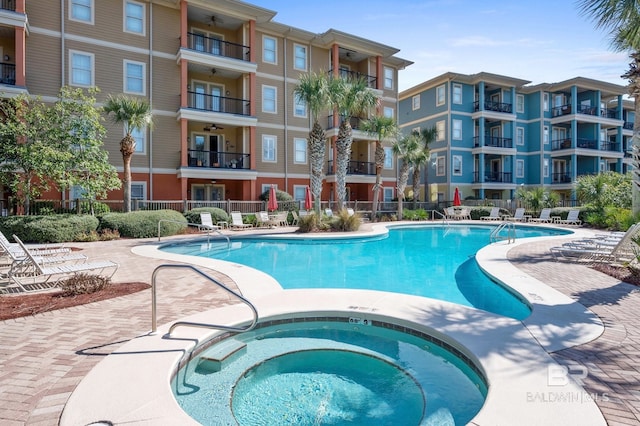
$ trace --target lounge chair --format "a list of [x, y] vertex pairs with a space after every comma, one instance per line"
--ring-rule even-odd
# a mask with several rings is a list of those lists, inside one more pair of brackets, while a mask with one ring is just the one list
[[278, 224], [276, 220], [275, 219], [271, 219], [266, 211], [260, 211], [255, 214], [256, 220], [256, 227], [267, 227], [271, 228], [277, 225]]
[[200, 213], [200, 217], [201, 223], [198, 228], [202, 231], [218, 230], [221, 228], [218, 226], [213, 224], [212, 217], [210, 213], [206, 212], [202, 213]]
[[[86, 261], [87, 257], [79, 253], [72, 253], [70, 248], [57, 247], [45, 248], [46, 246], [39, 245], [35, 246], [25, 246], [27, 250], [34, 257], [39, 259], [43, 263], [82, 262]], [[2, 250], [2, 256], [4, 260], [2, 266], [14, 267], [15, 263], [24, 260], [27, 256], [24, 247], [17, 243], [10, 243], [8, 239], [0, 232], [0, 247]]]
[[[118, 268], [119, 264], [109, 261], [99, 261], [80, 263], [58, 263], [54, 264], [43, 262], [42, 257], [33, 256], [21, 240], [15, 235], [13, 235], [14, 240], [21, 246], [27, 257], [16, 262], [11, 269], [8, 275], [9, 280], [13, 282], [17, 285], [24, 291], [30, 291], [29, 286], [33, 286], [37, 289], [48, 288], [56, 286], [60, 281], [71, 276], [82, 273], [96, 273], [109, 279], [114, 275]], [[109, 274], [105, 276], [104, 271], [112, 270]]]
[[501, 220], [500, 214], [500, 209], [497, 207], [493, 207], [490, 212], [489, 216], [482, 216], [481, 219], [482, 220], [494, 221]]
[[289, 212], [285, 211], [284, 212], [280, 212], [275, 215], [276, 216], [271, 219], [277, 226], [289, 226], [288, 219], [288, 213]]
[[557, 223], [561, 224], [570, 225], [580, 225], [582, 221], [578, 218], [579, 216], [580, 211], [576, 209], [571, 209], [568, 214], [567, 219], [558, 221]]
[[550, 223], [552, 222], [551, 213], [551, 208], [543, 208], [538, 218], [532, 218], [529, 220], [530, 222], [541, 223]]
[[636, 245], [633, 239], [640, 234], [640, 224], [636, 224], [629, 228], [629, 229], [621, 239], [613, 244], [599, 242], [596, 238], [590, 242], [584, 239], [571, 241], [560, 246], [552, 247], [549, 250], [556, 260], [560, 258], [565, 258], [577, 261], [585, 261], [589, 263], [605, 261], [622, 262], [633, 260], [635, 257], [635, 251]]
[[460, 208], [456, 213], [456, 219], [463, 220], [471, 220], [471, 209], [469, 208]]
[[298, 226], [299, 222], [299, 217], [298, 213], [294, 210], [291, 211], [292, 216], [292, 220], [290, 225], [294, 226]]
[[453, 207], [449, 207], [444, 209], [444, 213], [445, 219], [451, 220], [452, 219], [457, 219], [455, 210]]
[[503, 216], [503, 219], [508, 221], [512, 221], [523, 222], [526, 220], [525, 215], [525, 208], [517, 208], [513, 216]]
[[232, 211], [231, 214], [231, 218], [232, 222], [230, 226], [231, 226], [231, 229], [240, 230], [246, 229], [252, 227], [252, 225], [250, 224], [245, 224], [242, 219], [242, 215], [241, 212], [237, 211]]

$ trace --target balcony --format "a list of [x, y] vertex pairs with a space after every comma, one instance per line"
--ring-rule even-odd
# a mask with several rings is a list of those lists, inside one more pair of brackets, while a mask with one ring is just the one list
[[16, 1], [14, 0], [1, 0], [0, 3], [0, 9], [4, 10], [15, 11], [16, 9]]
[[[356, 117], [350, 117], [349, 121], [353, 130], [360, 130], [362, 127], [362, 122], [367, 119], [364, 118]], [[335, 128], [333, 120], [333, 115], [331, 115], [327, 117], [327, 125], [326, 130]], [[344, 117], [340, 115], [339, 125], [341, 125], [344, 121]]]
[[479, 136], [474, 136], [474, 146], [477, 147], [483, 146], [485, 147], [508, 148], [510, 149], [513, 148], [513, 140], [510, 138], [506, 138], [490, 136], [485, 136], [483, 139]]
[[0, 63], [0, 84], [11, 85], [16, 85], [15, 74], [15, 65], [6, 63]]
[[623, 129], [626, 130], [633, 130], [634, 126], [634, 122], [629, 122], [625, 121], [623, 125]]
[[[487, 111], [491, 111], [503, 113], [507, 113], [511, 114], [513, 111], [512, 104], [508, 103], [497, 102], [491, 101], [485, 101], [482, 110]], [[480, 101], [475, 101], [474, 104], [474, 111], [476, 112], [480, 111]]]
[[245, 61], [249, 61], [250, 48], [243, 45], [205, 36], [200, 34], [188, 33], [188, 48], [199, 52], [203, 52], [208, 54]]
[[[376, 175], [375, 166], [375, 162], [350, 161], [348, 166], [347, 175], [361, 175], [374, 176]], [[335, 172], [332, 160], [327, 162], [327, 175], [334, 175]]]
[[250, 154], [234, 152], [206, 151], [200, 150], [188, 150], [188, 167], [206, 168], [221, 169], [219, 168], [246, 170], [250, 168]]
[[220, 96], [208, 95], [208, 94], [189, 91], [188, 94], [188, 107], [197, 110], [223, 113], [249, 116], [250, 112], [250, 101], [248, 100]]
[[358, 72], [344, 69], [339, 69], [339, 76], [344, 79], [362, 79], [367, 82], [367, 87], [374, 89], [376, 88], [377, 77]]
[[[578, 114], [587, 115], [606, 118], [613, 119], [618, 119], [618, 112], [616, 109], [600, 108], [592, 106], [582, 105], [578, 105], [576, 113]], [[554, 107], [552, 109], [552, 116], [556, 117], [568, 115], [572, 113], [572, 108], [570, 104]]]
[[551, 177], [552, 179], [552, 184], [567, 183], [571, 183], [572, 181], [571, 177], [568, 173], [564, 172], [560, 172], [562, 173], [552, 173]]
[[485, 172], [482, 181], [480, 178], [480, 172], [474, 172], [474, 183], [513, 183], [513, 173], [509, 172]]

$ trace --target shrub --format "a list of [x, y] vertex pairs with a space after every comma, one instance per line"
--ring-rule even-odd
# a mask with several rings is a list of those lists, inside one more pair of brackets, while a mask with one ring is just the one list
[[[187, 220], [181, 213], [173, 210], [158, 210], [154, 211], [137, 211], [125, 213], [109, 213], [101, 217], [100, 230], [107, 229], [118, 232], [122, 237], [133, 238], [148, 238], [152, 237], [176, 235], [185, 231], [187, 227]], [[160, 236], [158, 230], [158, 225], [160, 222]], [[162, 224], [159, 220], [163, 220]]]
[[8, 237], [15, 234], [21, 238], [24, 242], [31, 243], [57, 243], [75, 241], [79, 236], [90, 233], [98, 228], [99, 222], [96, 217], [89, 215], [81, 215], [63, 214], [65, 215], [41, 216], [12, 216], [0, 218], [0, 230]]
[[318, 232], [325, 231], [329, 229], [329, 223], [318, 220], [318, 216], [313, 213], [308, 215], [300, 217], [299, 222], [299, 227], [297, 232], [303, 233], [314, 232]]
[[73, 296], [83, 294], [87, 294], [96, 292], [108, 287], [111, 283], [109, 278], [97, 275], [83, 274], [76, 274], [66, 279], [61, 281], [59, 285], [62, 291], [62, 296]]
[[426, 210], [422, 209], [412, 210], [408, 209], [403, 211], [403, 215], [405, 220], [427, 220], [428, 218], [428, 214]]
[[195, 208], [184, 213], [185, 218], [186, 218], [188, 223], [201, 224], [200, 215], [202, 213], [210, 213], [214, 224], [221, 221], [229, 222], [230, 218], [228, 214], [222, 209], [213, 207], [203, 207], [199, 208]]
[[361, 224], [361, 219], [359, 214], [350, 215], [346, 209], [342, 209], [342, 210], [338, 212], [330, 223], [331, 228], [338, 231], [349, 232], [357, 231]]

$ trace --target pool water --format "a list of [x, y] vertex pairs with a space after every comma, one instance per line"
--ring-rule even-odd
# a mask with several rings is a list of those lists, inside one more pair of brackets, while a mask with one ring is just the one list
[[[295, 239], [243, 238], [233, 239], [230, 248], [225, 241], [164, 246], [162, 250], [183, 254], [215, 258], [250, 266], [273, 276], [284, 289], [307, 288], [348, 288], [380, 290], [434, 298], [480, 309], [517, 319], [525, 319], [530, 313], [530, 307], [513, 293], [490, 279], [481, 271], [475, 259], [475, 252], [489, 243], [490, 233], [496, 227], [479, 225], [423, 226], [390, 227], [388, 235], [382, 237], [342, 239]], [[521, 238], [559, 234], [567, 231], [530, 227], [516, 227], [516, 237]]]
[[487, 394], [486, 383], [469, 364], [451, 353], [435, 339], [427, 340], [420, 334], [410, 334], [380, 326], [361, 326], [342, 321], [307, 321], [270, 326], [233, 336], [232, 340], [246, 343], [246, 351], [215, 371], [202, 367], [202, 359], [220, 352], [219, 346], [229, 344], [226, 339], [206, 349], [174, 376], [172, 386], [177, 402], [188, 414], [203, 425], [233, 424], [246, 425], [316, 425], [334, 424], [363, 425], [466, 425], [481, 409]]

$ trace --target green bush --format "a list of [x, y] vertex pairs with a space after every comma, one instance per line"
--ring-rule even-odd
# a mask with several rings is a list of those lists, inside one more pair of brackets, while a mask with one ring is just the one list
[[318, 220], [318, 216], [314, 213], [303, 216], [301, 216], [299, 220], [299, 227], [297, 232], [303, 233], [316, 232], [327, 231], [330, 227], [328, 222], [323, 222], [322, 220]]
[[422, 209], [412, 210], [408, 209], [403, 211], [403, 216], [404, 220], [410, 220], [408, 221], [415, 220], [413, 221], [422, 220], [427, 220], [428, 218], [428, 214], [426, 210]]
[[158, 225], [161, 219], [163, 221], [160, 225], [160, 236], [166, 236], [175, 235], [184, 232], [187, 227], [187, 219], [179, 212], [172, 210], [158, 210], [154, 211], [137, 211], [126, 213], [109, 213], [102, 216], [100, 223], [100, 229], [103, 231], [107, 229], [119, 232], [122, 237], [133, 238], [149, 238], [158, 236]]
[[42, 216], [12, 216], [0, 218], [0, 229], [9, 239], [15, 233], [23, 242], [30, 243], [57, 243], [75, 241], [80, 235], [94, 233], [99, 225], [99, 221], [96, 217], [89, 215], [79, 215], [66, 214], [62, 215]]
[[214, 224], [221, 221], [230, 222], [230, 218], [228, 214], [222, 209], [213, 207], [203, 207], [199, 208], [195, 208], [184, 213], [184, 217], [186, 218], [188, 223], [201, 224], [200, 213], [210, 213]]
[[346, 209], [342, 209], [342, 210], [338, 212], [330, 222], [331, 228], [338, 231], [347, 232], [352, 232], [358, 230], [362, 222], [360, 217], [358, 213], [350, 215]]
[[580, 218], [588, 225], [599, 228], [605, 228], [614, 231], [625, 231], [636, 221], [629, 208], [611, 207], [605, 207], [603, 211], [592, 209], [585, 211], [581, 211]]

